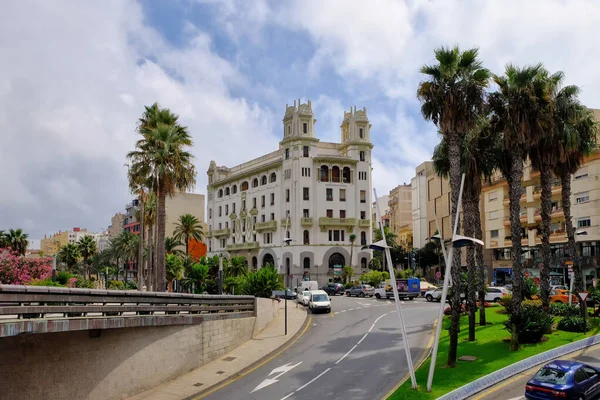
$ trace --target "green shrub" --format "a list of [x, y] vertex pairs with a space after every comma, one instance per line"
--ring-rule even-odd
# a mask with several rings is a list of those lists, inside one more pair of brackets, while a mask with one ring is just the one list
[[526, 299], [528, 300], [523, 300], [522, 303], [521, 302], [523, 308], [533, 307], [534, 308], [542, 308], [542, 301], [540, 300], [532, 300]]
[[344, 286], [345, 289], [349, 289], [353, 287], [354, 285], [354, 283], [350, 282], [349, 283], [345, 283]]
[[502, 306], [505, 308], [507, 313], [511, 313], [512, 311], [512, 295], [505, 295], [507, 296], [503, 296], [501, 302]]
[[554, 318], [550, 315], [544, 312], [541, 308], [533, 307], [526, 307], [522, 309], [520, 316], [512, 314], [509, 315], [509, 319], [504, 324], [506, 329], [512, 333], [512, 326], [515, 322], [519, 333], [519, 343], [538, 343], [546, 332], [551, 332], [552, 326], [554, 322]]
[[564, 331], [571, 332], [585, 332], [591, 329], [591, 325], [588, 321], [583, 318], [579, 316], [566, 316], [559, 321], [557, 328]]
[[252, 272], [248, 274], [243, 290], [244, 294], [258, 297], [271, 298], [273, 290], [282, 290], [283, 286], [281, 278], [277, 271], [272, 267], [268, 266], [260, 269], [256, 272]]
[[579, 308], [576, 306], [563, 303], [556, 302], [550, 304], [550, 314], [557, 316], [579, 316], [581, 312]]
[[76, 282], [75, 283], [75, 287], [78, 288], [90, 288], [90, 289], [94, 288], [94, 284], [92, 280], [81, 278], [83, 277], [78, 277]]
[[57, 273], [56, 281], [60, 283], [62, 285], [66, 285], [69, 280], [74, 277], [74, 275], [68, 272], [64, 271], [61, 271]]
[[31, 280], [28, 284], [28, 285], [35, 286], [42, 286], [59, 287], [63, 286], [58, 281], [54, 282], [51, 278], [48, 278], [43, 280], [37, 279]]
[[521, 291], [523, 300], [524, 299], [532, 299], [533, 296], [538, 295], [539, 289], [539, 288], [535, 283], [534, 279], [530, 278], [524, 278], [522, 282], [522, 291]]
[[112, 280], [110, 281], [109, 282], [108, 289], [113, 290], [123, 290], [125, 289], [125, 285], [124, 282], [116, 280]]
[[125, 285], [125, 290], [136, 290], [138, 289], [137, 282], [138, 281], [130, 280]]

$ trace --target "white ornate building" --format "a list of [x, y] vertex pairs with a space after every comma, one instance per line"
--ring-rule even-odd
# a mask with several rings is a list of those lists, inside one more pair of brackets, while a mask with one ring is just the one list
[[[281, 273], [287, 276], [285, 286], [293, 286], [305, 277], [323, 284], [340, 278], [337, 266], [352, 265], [356, 277], [366, 270], [372, 255], [370, 251], [361, 250], [362, 245], [371, 243], [372, 235], [370, 215], [372, 202], [370, 126], [365, 108], [344, 113], [341, 129], [341, 143], [321, 142], [315, 135], [315, 122], [311, 102], [304, 104], [299, 102], [287, 107], [283, 121], [283, 139], [276, 151], [234, 167], [217, 166], [212, 160], [208, 172], [208, 226], [207, 242], [209, 255], [245, 256], [251, 268], [255, 269], [268, 263], [281, 266]], [[354, 246], [350, 244], [350, 234], [356, 235]], [[286, 238], [290, 238], [289, 244], [284, 244]]]

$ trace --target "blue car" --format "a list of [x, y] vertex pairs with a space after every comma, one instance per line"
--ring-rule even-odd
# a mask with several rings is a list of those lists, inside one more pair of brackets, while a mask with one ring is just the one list
[[549, 363], [542, 367], [530, 381], [526, 385], [525, 397], [528, 399], [595, 399], [599, 397], [600, 393], [600, 370], [588, 365], [575, 361], [557, 360]]

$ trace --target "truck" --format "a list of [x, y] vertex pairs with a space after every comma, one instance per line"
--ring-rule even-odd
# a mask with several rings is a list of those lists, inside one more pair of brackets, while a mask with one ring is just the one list
[[303, 281], [299, 283], [299, 284], [295, 289], [296, 293], [297, 293], [308, 290], [308, 291], [312, 291], [317, 290], [319, 289], [317, 281]]
[[[406, 278], [404, 279], [396, 279], [395, 283], [398, 290], [400, 300], [401, 299], [405, 299], [412, 300], [420, 295], [420, 279], [416, 278]], [[389, 299], [394, 297], [392, 285], [392, 282], [390, 280], [380, 283], [379, 288], [375, 289], [374, 296], [378, 299], [384, 298]]]

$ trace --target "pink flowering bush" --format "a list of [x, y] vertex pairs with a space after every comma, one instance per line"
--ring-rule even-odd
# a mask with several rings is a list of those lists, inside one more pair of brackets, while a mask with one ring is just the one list
[[74, 277], [73, 277], [69, 279], [66, 284], [67, 287], [72, 288], [79, 287], [77, 286], [78, 278]]
[[27, 284], [33, 280], [43, 280], [51, 277], [52, 271], [52, 257], [47, 257], [29, 258], [21, 256], [9, 249], [3, 249], [0, 249], [0, 283], [5, 284], [13, 284], [18, 285]]

